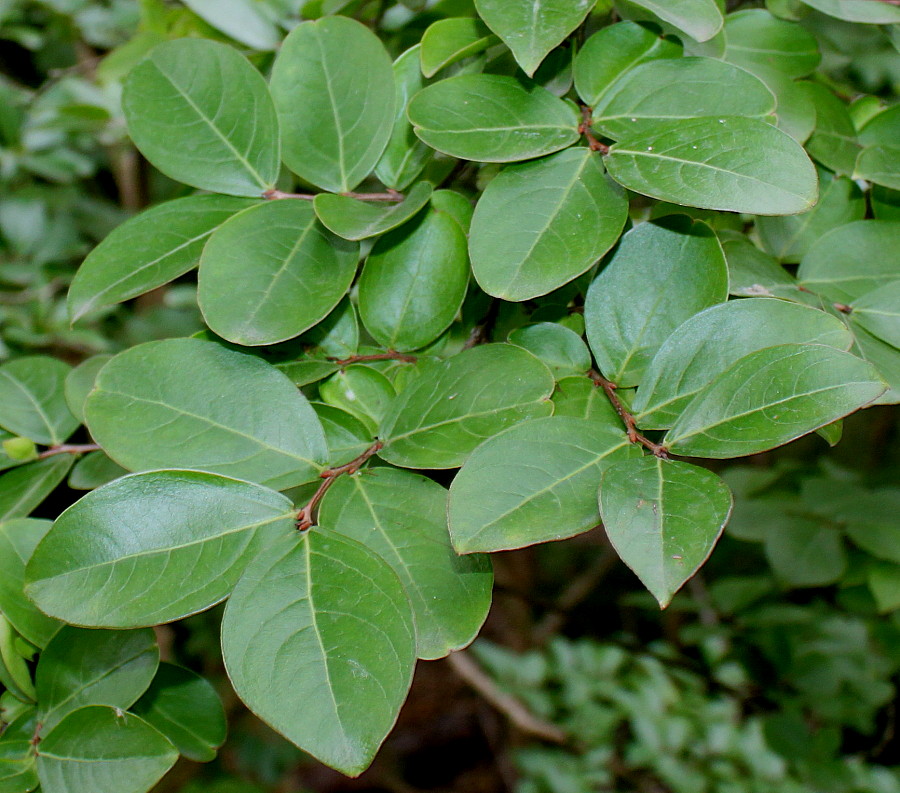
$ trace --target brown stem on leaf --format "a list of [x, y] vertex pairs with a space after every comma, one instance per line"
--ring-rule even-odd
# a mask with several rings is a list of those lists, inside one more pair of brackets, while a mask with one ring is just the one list
[[852, 314], [853, 310], [852, 306], [840, 302], [836, 302], [832, 304], [835, 309], [840, 312], [846, 314]]
[[661, 445], [650, 440], [638, 431], [636, 421], [618, 397], [616, 384], [608, 380], [593, 369], [588, 373], [595, 385], [601, 387], [625, 426], [627, 437], [631, 443], [640, 443], [656, 456], [665, 459], [669, 456], [667, 450]]
[[[390, 189], [386, 192], [380, 193], [362, 193], [350, 192], [340, 193], [339, 195], [360, 200], [373, 201], [399, 202], [404, 200], [403, 194]], [[266, 190], [262, 195], [264, 199], [271, 200], [292, 199], [313, 200], [317, 194], [305, 193], [294, 193], [286, 192], [275, 189]]]
[[328, 360], [342, 367], [352, 364], [375, 361], [396, 360], [408, 363], [414, 363], [418, 360], [417, 356], [393, 351], [386, 351], [388, 352], [365, 355], [357, 355], [342, 359], [332, 358], [328, 358]]
[[63, 444], [51, 447], [37, 455], [37, 459], [43, 459], [61, 454], [83, 454], [95, 451], [101, 450], [101, 447], [97, 444], [70, 445], [66, 444]]
[[585, 137], [591, 150], [606, 155], [609, 151], [609, 147], [595, 138], [591, 131], [592, 119], [592, 109], [585, 105], [581, 105], [582, 120], [577, 131]]
[[354, 474], [373, 456], [384, 446], [383, 442], [379, 440], [352, 461], [343, 465], [327, 469], [320, 474], [323, 481], [310, 500], [298, 513], [296, 524], [297, 530], [304, 531], [315, 525], [315, 513], [318, 506], [332, 484], [340, 476], [346, 474]]

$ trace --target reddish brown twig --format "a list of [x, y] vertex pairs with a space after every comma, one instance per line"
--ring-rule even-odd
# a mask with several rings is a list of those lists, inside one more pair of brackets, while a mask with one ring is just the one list
[[853, 311], [853, 307], [849, 305], [840, 302], [836, 302], [832, 304], [835, 309], [840, 312], [846, 314], [851, 314]]
[[297, 530], [305, 531], [315, 525], [315, 513], [319, 504], [335, 480], [342, 475], [355, 473], [373, 456], [384, 446], [383, 442], [379, 440], [352, 461], [343, 465], [327, 469], [320, 474], [322, 482], [308, 503], [298, 513], [296, 523]]
[[631, 443], [639, 443], [649, 450], [656, 456], [662, 458], [668, 458], [668, 452], [663, 446], [652, 441], [639, 432], [634, 417], [626, 408], [616, 393], [617, 385], [604, 377], [594, 370], [590, 370], [589, 374], [595, 385], [602, 388], [608, 399], [625, 426], [626, 434]]
[[[394, 190], [388, 190], [387, 192], [381, 193], [363, 193], [349, 192], [341, 193], [340, 195], [360, 200], [377, 201], [399, 202], [404, 200], [404, 195]], [[286, 192], [275, 189], [271, 189], [266, 191], [262, 194], [264, 199], [271, 200], [292, 199], [313, 200], [317, 194], [305, 193], [296, 193]]]
[[591, 150], [606, 155], [609, 151], [609, 147], [598, 140], [594, 136], [591, 131], [592, 121], [592, 109], [585, 105], [581, 105], [582, 120], [577, 131], [585, 137]]
[[43, 459], [61, 454], [83, 454], [95, 451], [101, 450], [101, 447], [97, 444], [70, 445], [66, 444], [63, 444], [51, 447], [37, 455], [37, 459]]
[[352, 364], [375, 361], [396, 360], [408, 363], [414, 363], [418, 360], [417, 356], [393, 351], [373, 354], [352, 356], [344, 359], [328, 358], [328, 360], [342, 367]]

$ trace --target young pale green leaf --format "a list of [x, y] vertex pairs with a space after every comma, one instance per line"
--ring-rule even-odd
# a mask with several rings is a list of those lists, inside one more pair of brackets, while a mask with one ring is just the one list
[[854, 340], [844, 323], [830, 314], [802, 305], [772, 298], [754, 298], [724, 303], [711, 307], [689, 318], [670, 335], [651, 361], [632, 408], [641, 428], [658, 429], [671, 427], [693, 396], [741, 358], [757, 350], [781, 344], [820, 344], [848, 351]]
[[760, 119], [736, 117], [704, 117], [691, 120], [661, 121], [646, 130], [623, 138], [611, 148], [605, 163], [611, 176], [629, 189], [659, 199], [689, 206], [762, 215], [775, 215], [799, 213], [811, 208], [817, 200], [817, 180], [815, 168], [800, 145], [787, 134]]
[[598, 422], [593, 420], [554, 416], [521, 423], [486, 440], [469, 457], [451, 485], [448, 512], [453, 545], [459, 553], [506, 550], [574, 536], [596, 526], [600, 519], [595, 497], [602, 472], [614, 462], [641, 455], [640, 448], [630, 443], [618, 422]]
[[797, 273], [801, 285], [832, 301], [851, 303], [874, 289], [887, 286], [898, 278], [896, 263], [888, 252], [900, 250], [900, 221], [859, 220], [831, 230], [822, 236], [809, 250], [802, 260]]
[[421, 72], [426, 78], [430, 78], [441, 69], [462, 59], [481, 52], [498, 41], [497, 37], [479, 20], [471, 17], [454, 17], [438, 20], [430, 25], [423, 34], [420, 49]]
[[507, 76], [476, 74], [456, 76], [426, 87], [412, 98], [408, 107], [408, 116], [421, 140], [441, 152], [464, 159], [488, 162], [510, 162], [534, 158], [566, 148], [577, 141], [580, 119], [575, 107], [558, 98], [539, 85]]
[[476, 11], [490, 29], [494, 31], [511, 50], [519, 66], [531, 77], [547, 55], [580, 25], [597, 0], [475, 0]]
[[587, 376], [569, 376], [559, 379], [553, 397], [554, 408], [553, 415], [589, 419], [597, 423], [602, 423], [607, 425], [621, 420], [603, 390]]
[[162, 663], [147, 691], [131, 710], [170, 740], [184, 757], [195, 762], [209, 762], [215, 758], [217, 748], [225, 741], [227, 730], [226, 716], [221, 700], [210, 682], [189, 670], [169, 663]]
[[312, 404], [322, 424], [330, 454], [329, 463], [330, 467], [337, 467], [348, 463], [364, 452], [374, 441], [373, 435], [363, 422], [352, 413], [334, 405], [314, 402]]
[[251, 0], [185, 0], [184, 4], [209, 24], [238, 42], [256, 50], [274, 50], [282, 40], [277, 28], [261, 11], [262, 7]]
[[222, 649], [227, 671], [236, 691], [248, 707], [273, 728], [320, 761], [348, 775], [359, 775], [369, 764], [396, 719], [411, 682], [416, 650], [413, 612], [398, 576], [385, 561], [359, 543], [318, 527], [305, 534], [285, 536], [245, 572], [227, 606], [222, 627]]
[[434, 481], [415, 473], [384, 467], [377, 467], [337, 480], [322, 503], [319, 520], [323, 525], [335, 527], [335, 531], [364, 545], [387, 562], [398, 575], [412, 604], [415, 617], [418, 658], [437, 659], [467, 645], [475, 638], [490, 609], [493, 578], [489, 558], [482, 555], [459, 557], [451, 546], [447, 526], [447, 491]]
[[604, 526], [611, 543], [622, 560], [628, 565], [664, 609], [669, 604], [673, 596], [709, 557], [731, 513], [732, 497], [728, 486], [711, 471], [683, 462], [665, 461], [652, 455], [615, 464], [607, 469], [600, 485], [599, 503]]
[[131, 631], [88, 630], [65, 625], [56, 634], [41, 654], [36, 672], [36, 688], [38, 700], [38, 717], [45, 735], [70, 713], [88, 705], [104, 705], [125, 710], [138, 700], [151, 683], [159, 664], [159, 650], [153, 630], [149, 628]]
[[419, 182], [410, 191], [402, 202], [390, 203], [382, 201], [368, 202], [345, 196], [323, 193], [316, 196], [314, 200], [315, 212], [321, 222], [330, 230], [344, 239], [357, 241], [382, 234], [401, 225], [418, 213], [429, 201], [433, 188], [429, 182]]
[[411, 468], [452, 468], [460, 466], [481, 441], [520, 421], [548, 415], [553, 411], [549, 398], [554, 386], [553, 374], [539, 359], [522, 348], [506, 344], [491, 344], [472, 348], [444, 361], [424, 363], [417, 376], [396, 398], [382, 421], [378, 435], [386, 444], [378, 454], [391, 464]]
[[43, 648], [61, 625], [58, 621], [49, 617], [35, 607], [24, 595], [25, 567], [36, 546], [49, 530], [52, 523], [46, 520], [14, 519], [0, 524], [0, 612], [24, 638], [39, 648]]
[[600, 104], [593, 108], [593, 125], [605, 135], [616, 139], [627, 138], [656, 130], [659, 124], [710, 116], [739, 116], [763, 119], [775, 112], [775, 97], [765, 84], [752, 74], [741, 68], [717, 59], [702, 57], [687, 57], [678, 59], [651, 60], [626, 71], [608, 90]]
[[93, 388], [99, 370], [114, 356], [110, 354], [92, 356], [81, 363], [67, 374], [64, 386], [64, 393], [67, 404], [71, 412], [80, 422], [84, 422], [84, 406], [88, 395]]
[[808, 76], [818, 65], [821, 58], [815, 36], [800, 25], [776, 17], [765, 9], [746, 9], [728, 15], [725, 20], [725, 59], [754, 73], [761, 69], [775, 69], [792, 78]]
[[99, 627], [133, 627], [173, 621], [208, 608], [228, 596], [247, 563], [279, 533], [290, 532], [293, 522], [292, 505], [286, 497], [255, 484], [198, 471], [156, 471], [126, 476], [91, 492], [63, 513], [34, 552], [26, 569], [26, 593], [44, 612], [74, 624]]
[[272, 70], [271, 90], [283, 131], [285, 164], [297, 175], [320, 188], [333, 192], [350, 192], [372, 171], [385, 149], [394, 127], [395, 88], [391, 61], [381, 41], [364, 25], [348, 17], [332, 16], [295, 26], [282, 45]]
[[396, 397], [396, 391], [388, 378], [374, 368], [361, 364], [356, 364], [342, 368], [320, 386], [320, 396], [323, 401], [346, 411], [361, 421], [368, 431], [374, 434], [378, 428], [379, 423]]
[[697, 41], [702, 42], [712, 38], [722, 29], [724, 20], [718, 3], [714, 0], [629, 0], [629, 5], [651, 12], [654, 16], [688, 35]]
[[263, 78], [234, 48], [205, 39], [185, 38], [159, 44], [129, 75], [124, 85], [123, 106], [131, 138], [146, 158], [162, 172], [174, 179], [205, 190], [239, 196], [256, 197], [273, 187], [279, 172], [279, 127], [274, 107]]
[[64, 385], [71, 368], [58, 359], [42, 356], [28, 356], [10, 361], [0, 366], [0, 426], [16, 434], [43, 444], [59, 444], [66, 440], [79, 425], [79, 421], [73, 416], [66, 403]]
[[488, 185], [476, 207], [470, 232], [469, 247], [474, 274], [480, 286], [489, 294], [510, 301], [523, 301], [551, 292], [589, 269], [617, 240], [627, 217], [628, 204], [623, 192], [606, 176], [600, 156], [584, 147], [574, 147], [545, 158], [507, 167]]
[[0, 521], [27, 516], [64, 480], [73, 464], [73, 455], [61, 454], [21, 466], [0, 476]]
[[334, 236], [318, 222], [312, 206], [306, 201], [286, 199], [266, 203], [241, 212], [215, 231], [204, 248], [198, 278], [198, 301], [208, 326], [220, 336], [237, 344], [252, 346], [273, 344], [295, 337], [324, 319], [335, 307], [348, 290], [355, 274], [359, 253], [357, 245]]
[[283, 374], [259, 358], [229, 350], [215, 343], [196, 339], [171, 339], [140, 345], [119, 354], [102, 369], [86, 407], [86, 418], [94, 438], [115, 461], [132, 470], [160, 468], [195, 468], [249, 480], [280, 489], [315, 480], [329, 457], [320, 424], [306, 399]]
[[850, 317], [853, 324], [858, 324], [875, 336], [895, 347], [900, 348], [900, 279], [882, 287], [871, 290], [851, 304], [852, 311]]
[[591, 357], [589, 349], [581, 337], [571, 329], [554, 322], [542, 322], [516, 329], [508, 336], [508, 341], [529, 351], [545, 363], [556, 376], [570, 375], [575, 373], [584, 374], [591, 368]]
[[825, 86], [815, 83], [805, 83], [805, 88], [812, 98], [816, 112], [816, 127], [806, 145], [810, 155], [824, 166], [840, 174], [849, 175], [853, 173], [860, 147], [855, 128], [846, 105]]
[[870, 24], [881, 24], [888, 25], [900, 23], [900, 9], [886, 2], [871, 2], [871, 0], [801, 0], [807, 5], [821, 12], [846, 21]]
[[366, 262], [359, 280], [359, 306], [360, 316], [367, 330], [381, 344], [390, 349], [408, 351], [420, 348], [435, 340], [452, 322], [463, 302], [468, 285], [469, 271], [465, 232], [450, 215], [431, 210], [405, 225], [381, 237], [375, 244]]
[[676, 43], [662, 38], [651, 31], [633, 22], [625, 21], [603, 28], [592, 35], [584, 44], [575, 57], [573, 69], [575, 88], [581, 99], [592, 108], [599, 106], [604, 102], [607, 94], [622, 74], [645, 62], [661, 58], [671, 59], [680, 57], [682, 48]]
[[871, 364], [849, 353], [828, 346], [807, 344], [784, 344], [756, 351], [740, 359], [697, 394], [684, 410], [664, 439], [664, 447], [679, 455], [718, 458], [727, 458], [750, 455], [782, 445], [870, 404], [885, 391], [886, 385]]
[[37, 762], [42, 793], [69, 793], [89, 790], [93, 793], [145, 793], [155, 785], [174, 764], [178, 757], [178, 751], [162, 734], [138, 717], [106, 706], [91, 706], [73, 712], [42, 740]]
[[393, 76], [395, 87], [395, 113], [392, 132], [385, 150], [375, 168], [375, 175], [388, 187], [399, 190], [405, 189], [422, 172], [435, 152], [416, 136], [406, 114], [406, 109], [410, 98], [421, 90], [425, 84], [420, 67], [420, 53], [421, 45], [417, 44], [400, 55], [393, 64]]
[[235, 213], [254, 205], [252, 200], [223, 196], [206, 195], [177, 199], [152, 208], [128, 220], [112, 232], [87, 257], [78, 270], [67, 294], [68, 312], [73, 323], [93, 310], [130, 299], [163, 285], [187, 272], [198, 264], [203, 247], [211, 234]]
[[643, 223], [626, 233], [607, 266], [589, 287], [585, 303], [585, 318], [587, 337], [598, 364], [605, 375], [620, 386], [638, 385], [652, 357], [672, 331], [693, 314], [728, 298], [728, 275], [724, 255], [716, 236], [706, 224], [681, 216], [672, 216], [659, 221]]

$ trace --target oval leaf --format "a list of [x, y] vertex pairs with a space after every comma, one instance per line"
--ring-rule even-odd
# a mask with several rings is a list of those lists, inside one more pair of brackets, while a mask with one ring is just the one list
[[900, 281], [896, 281], [886, 286], [870, 291], [854, 302], [851, 307], [852, 311], [850, 315], [852, 322], [861, 326], [872, 334], [895, 347], [900, 348]]
[[670, 24], [700, 42], [706, 41], [714, 37], [723, 27], [723, 15], [716, 0], [629, 0], [630, 5], [645, 9], [661, 20]]
[[9, 431], [43, 444], [61, 444], [80, 425], [69, 409], [64, 394], [65, 379], [72, 369], [60, 360], [43, 356], [29, 356], [11, 361], [0, 366], [0, 425]]
[[497, 42], [497, 38], [491, 32], [480, 20], [469, 17], [455, 17], [436, 21], [429, 26], [422, 37], [420, 50], [421, 72], [428, 79], [444, 67], [470, 56], [481, 52]]
[[328, 229], [344, 239], [357, 241], [384, 233], [401, 225], [411, 218], [429, 202], [433, 188], [429, 182], [421, 182], [415, 185], [403, 201], [398, 203], [378, 202], [368, 202], [349, 197], [324, 193], [317, 195], [314, 200], [314, 208], [317, 216]]
[[24, 465], [6, 473], [0, 479], [0, 521], [27, 516], [65, 479], [74, 461], [72, 455], [60, 454]]

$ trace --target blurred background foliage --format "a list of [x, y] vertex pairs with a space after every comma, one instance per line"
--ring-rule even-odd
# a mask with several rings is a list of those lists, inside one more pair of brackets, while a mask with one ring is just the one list
[[[422, 664], [400, 723], [371, 770], [350, 781], [309, 760], [246, 712], [228, 687], [218, 650], [218, 608], [161, 630], [165, 657], [196, 669], [217, 683], [230, 715], [230, 737], [215, 763], [202, 767], [185, 761], [161, 783], [160, 790], [206, 793], [448, 792], [585, 793], [598, 790], [653, 793], [900, 793], [896, 700], [900, 653], [898, 436], [894, 409], [877, 407], [847, 420], [841, 445], [832, 450], [816, 436], [723, 470], [738, 498], [734, 518], [709, 564], [664, 614], [619, 562], [598, 530], [567, 542], [496, 555], [497, 587], [494, 609], [474, 654], [485, 673], [475, 686], [517, 699], [535, 720], [551, 728], [548, 742], [529, 737], [465, 683], [446, 661]], [[202, 328], [190, 277], [70, 328], [63, 302], [67, 286], [84, 255], [116, 225], [147, 205], [175, 197], [183, 190], [144, 163], [127, 139], [119, 101], [123, 75], [154, 45], [169, 38], [197, 36], [229, 41], [265, 69], [282, 35], [301, 19], [340, 11], [377, 26], [395, 54], [416, 41], [431, 21], [473, 12], [470, 0], [189, 0], [0, 0], [0, 361], [39, 352], [75, 362], [154, 338], [188, 335]], [[886, 27], [848, 24], [812, 11], [793, 0], [728, 4], [730, 8], [767, 6], [776, 15], [800, 21], [817, 39], [824, 59], [818, 76], [862, 114], [900, 94], [900, 32]], [[62, 486], [38, 514], [52, 518], [78, 495]], [[457, 187], [474, 186], [491, 174], [489, 165], [480, 173], [462, 172]], [[502, 316], [497, 327], [521, 325], [527, 318]]]

